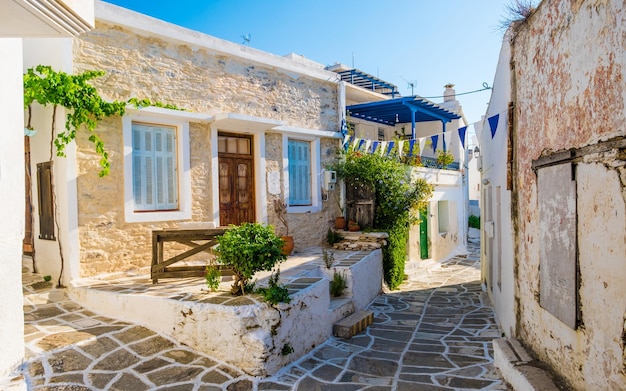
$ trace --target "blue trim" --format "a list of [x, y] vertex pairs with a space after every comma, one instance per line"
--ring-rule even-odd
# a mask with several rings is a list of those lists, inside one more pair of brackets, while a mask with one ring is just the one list
[[387, 125], [394, 126], [398, 123], [411, 123], [414, 129], [413, 123], [418, 122], [441, 121], [445, 123], [462, 117], [457, 114], [439, 105], [418, 96], [413, 96], [361, 104], [351, 105], [346, 108], [352, 117]]

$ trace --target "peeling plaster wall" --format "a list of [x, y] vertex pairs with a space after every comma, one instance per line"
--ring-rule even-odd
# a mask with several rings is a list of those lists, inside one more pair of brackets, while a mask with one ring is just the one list
[[514, 198], [517, 202], [513, 211], [518, 269], [516, 291], [519, 304], [518, 335], [540, 358], [548, 363], [576, 389], [625, 389], [626, 381], [624, 355], [624, 318], [626, 311], [626, 267], [624, 177], [624, 155], [607, 153], [601, 156], [588, 156], [576, 164], [577, 236], [580, 287], [578, 291], [582, 324], [574, 331], [539, 306], [540, 278], [539, 267], [542, 242], [538, 208], [537, 177], [531, 168], [531, 161], [551, 152], [581, 147], [618, 136], [624, 136], [626, 93], [623, 76], [626, 66], [624, 26], [626, 22], [626, 11], [622, 0], [542, 1], [535, 14], [515, 28], [512, 47], [513, 73], [513, 99], [515, 103]]

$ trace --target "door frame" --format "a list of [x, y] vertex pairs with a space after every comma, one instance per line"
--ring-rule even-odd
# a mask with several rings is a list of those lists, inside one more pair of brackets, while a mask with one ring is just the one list
[[[233, 153], [218, 153], [218, 185], [217, 189], [218, 197], [217, 212], [219, 217], [220, 213], [221, 203], [219, 199], [219, 166], [221, 158], [247, 160], [251, 162], [252, 175], [250, 177], [252, 189], [252, 206], [251, 210], [252, 216], [251, 222], [257, 221], [257, 211], [256, 182], [257, 184], [256, 175], [256, 169], [254, 149], [255, 142], [253, 136], [248, 134], [235, 133], [222, 131], [218, 131], [218, 137], [223, 136], [250, 140], [250, 153], [249, 155]], [[221, 222], [220, 225], [224, 225]]]
[[267, 202], [267, 196], [266, 191], [267, 187], [265, 179], [266, 172], [265, 155], [265, 129], [261, 130], [242, 131], [228, 127], [220, 127], [215, 123], [211, 123], [211, 187], [213, 211], [213, 219], [215, 226], [221, 226], [219, 214], [219, 167], [218, 144], [218, 133], [250, 136], [252, 139], [252, 155], [254, 174], [255, 218], [257, 222], [263, 222], [267, 223], [268, 219], [267, 209], [265, 206]]

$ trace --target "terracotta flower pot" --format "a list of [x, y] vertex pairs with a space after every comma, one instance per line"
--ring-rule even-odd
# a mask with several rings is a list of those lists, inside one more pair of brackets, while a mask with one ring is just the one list
[[354, 231], [358, 231], [360, 230], [360, 226], [357, 222], [351, 221], [349, 221], [348, 224], [348, 230], [354, 232]]
[[292, 252], [295, 246], [294, 241], [292, 236], [281, 236], [284, 242], [283, 246], [282, 251], [284, 255], [291, 255]]
[[335, 229], [341, 229], [341, 230], [345, 229], [346, 225], [346, 221], [344, 217], [342, 216], [335, 218]]

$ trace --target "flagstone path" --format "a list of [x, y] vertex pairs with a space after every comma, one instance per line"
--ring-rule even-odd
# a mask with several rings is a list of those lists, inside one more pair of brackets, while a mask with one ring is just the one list
[[64, 290], [53, 289], [38, 276], [28, 273], [24, 274], [26, 360], [23, 370], [29, 390], [134, 390], [212, 391], [277, 390], [381, 391], [386, 390], [466, 390], [470, 389], [509, 390], [493, 367], [493, 353], [491, 340], [501, 335], [494, 318], [494, 312], [480, 286], [480, 267], [477, 243], [469, 243], [470, 255], [453, 258], [441, 264], [432, 263], [420, 269], [398, 290], [380, 295], [369, 307], [375, 314], [374, 323], [364, 332], [350, 339], [332, 338], [270, 378], [254, 378], [220, 360], [197, 352], [145, 327], [101, 316], [81, 307], [68, 298]]

